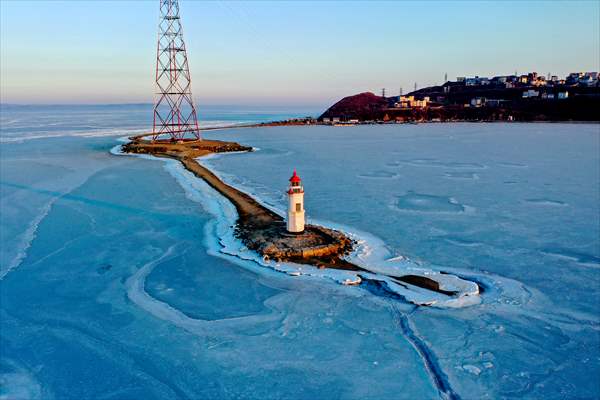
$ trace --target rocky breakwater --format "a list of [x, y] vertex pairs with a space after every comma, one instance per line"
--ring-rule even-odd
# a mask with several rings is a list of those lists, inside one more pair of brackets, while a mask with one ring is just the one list
[[[467, 281], [450, 275], [423, 273], [414, 274], [393, 273], [378, 271], [349, 262], [344, 258], [355, 248], [355, 242], [342, 232], [316, 225], [307, 225], [302, 233], [288, 233], [283, 217], [262, 205], [249, 195], [226, 184], [208, 169], [197, 162], [196, 158], [213, 153], [248, 151], [252, 151], [251, 147], [232, 142], [209, 140], [175, 142], [167, 141], [147, 141], [143, 136], [131, 137], [131, 142], [122, 146], [124, 152], [172, 158], [181, 162], [184, 167], [228, 199], [236, 207], [238, 218], [235, 228], [235, 234], [248, 249], [256, 252], [267, 260], [313, 265], [319, 268], [330, 268], [357, 272], [358, 280], [351, 280], [345, 284], [371, 283], [380, 286], [384, 281], [388, 282], [385, 293], [389, 292], [390, 284], [417, 295], [416, 300], [407, 295], [400, 295], [409, 301], [421, 305], [429, 305], [448, 300], [452, 301], [469, 296], [478, 295], [481, 288], [474, 282]], [[436, 295], [433, 300], [423, 299], [422, 288]]]
[[209, 170], [197, 162], [195, 158], [213, 153], [247, 151], [252, 151], [251, 147], [241, 145], [237, 143], [213, 140], [187, 141], [181, 142], [159, 141], [153, 142], [145, 140], [143, 136], [139, 136], [123, 146], [123, 151], [131, 153], [152, 155], [177, 159], [189, 170], [231, 201], [237, 209], [238, 217], [235, 233], [248, 249], [255, 251], [263, 257], [279, 261], [287, 261], [324, 267], [352, 270], [362, 270], [341, 258], [353, 249], [353, 241], [341, 232], [315, 225], [307, 225], [304, 232], [299, 234], [291, 234], [287, 232], [284, 219], [276, 213], [266, 208], [248, 195], [226, 184]]
[[319, 226], [311, 225], [306, 226], [304, 232], [297, 234], [288, 233], [283, 219], [279, 216], [280, 220], [272, 220], [268, 225], [238, 224], [236, 231], [237, 236], [242, 240], [247, 248], [257, 252], [267, 259], [278, 261], [291, 261], [304, 264], [311, 264], [321, 268], [325, 267], [352, 270], [359, 270], [359, 268], [347, 262], [340, 257], [352, 251], [354, 242], [341, 232]]

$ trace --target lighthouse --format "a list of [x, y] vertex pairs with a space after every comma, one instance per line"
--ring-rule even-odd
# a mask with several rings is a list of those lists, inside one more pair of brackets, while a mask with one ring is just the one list
[[287, 231], [291, 233], [302, 233], [304, 230], [305, 221], [304, 200], [304, 192], [301, 179], [297, 174], [295, 168], [293, 174], [289, 180], [290, 184], [288, 192], [288, 200]]

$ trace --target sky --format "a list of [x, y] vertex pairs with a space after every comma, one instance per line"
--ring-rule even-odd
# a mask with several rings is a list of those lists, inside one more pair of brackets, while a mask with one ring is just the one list
[[[445, 72], [452, 81], [458, 76], [490, 76], [535, 71], [563, 76], [572, 71], [600, 71], [600, 1], [498, 1], [494, 2], [464, 1], [317, 1], [209, 1], [179, 0], [192, 80], [193, 97], [198, 104], [245, 105], [327, 106], [345, 96], [366, 91], [378, 93], [385, 87], [388, 95], [396, 95], [402, 87], [405, 93], [415, 88], [443, 83]], [[21, 104], [140, 103], [153, 102], [159, 0], [135, 1], [50, 1], [0, 0], [0, 102]]]

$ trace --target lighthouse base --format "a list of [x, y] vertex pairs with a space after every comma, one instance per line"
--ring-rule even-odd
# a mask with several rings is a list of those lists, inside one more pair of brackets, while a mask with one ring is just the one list
[[250, 226], [238, 225], [237, 233], [247, 247], [272, 260], [279, 260], [313, 264], [317, 262], [321, 264], [328, 264], [330, 260], [336, 259], [331, 264], [343, 269], [345, 265], [339, 258], [353, 249], [353, 241], [340, 232], [315, 225], [306, 225], [304, 232], [288, 232], [284, 221], [278, 222], [274, 221], [267, 226]]
[[294, 232], [286, 231], [283, 235], [283, 236], [288, 237], [297, 237], [302, 236], [305, 232], [305, 230], [300, 231], [302, 232]]
[[288, 215], [286, 223], [286, 228], [289, 233], [300, 233], [304, 232], [305, 224], [304, 211], [295, 211], [291, 212], [288, 212]]

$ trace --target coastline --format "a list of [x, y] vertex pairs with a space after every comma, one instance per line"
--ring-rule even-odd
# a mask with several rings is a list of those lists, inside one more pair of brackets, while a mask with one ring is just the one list
[[[400, 296], [417, 305], [433, 305], [440, 302], [468, 305], [478, 300], [483, 288], [476, 282], [450, 275], [440, 274], [430, 276], [426, 274], [388, 273], [367, 268], [348, 261], [347, 257], [355, 248], [356, 242], [352, 238], [340, 231], [316, 225], [307, 225], [305, 232], [301, 237], [287, 234], [283, 217], [261, 204], [249, 195], [225, 183], [214, 173], [199, 163], [196, 159], [210, 154], [252, 151], [251, 147], [241, 145], [237, 143], [212, 140], [190, 141], [175, 143], [165, 141], [153, 143], [143, 140], [147, 134], [130, 137], [130, 142], [122, 146], [123, 153], [144, 154], [179, 161], [183, 168], [199, 178], [232, 203], [237, 210], [238, 216], [234, 230], [234, 236], [238, 238], [248, 250], [255, 251], [267, 264], [271, 259], [277, 263], [289, 263], [309, 265], [321, 269], [341, 270], [349, 272], [356, 272], [357, 280], [348, 279], [339, 282], [348, 285], [367, 284], [367, 289], [389, 297], [398, 297], [398, 293], [422, 290], [429, 292], [434, 300], [414, 300], [409, 296]], [[469, 297], [473, 300], [460, 300]], [[301, 275], [294, 273], [287, 273], [291, 275]]]

